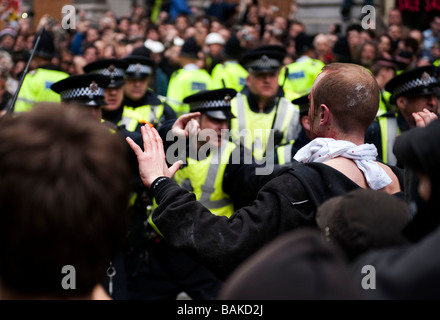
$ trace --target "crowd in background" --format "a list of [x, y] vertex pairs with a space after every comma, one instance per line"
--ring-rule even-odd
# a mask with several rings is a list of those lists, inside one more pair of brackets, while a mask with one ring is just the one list
[[[423, 167], [427, 158], [424, 152], [428, 150], [436, 150], [436, 141], [431, 141], [424, 136], [418, 141], [426, 141], [427, 147], [419, 152], [424, 154], [413, 161], [408, 155], [417, 153], [403, 148], [404, 154], [399, 157], [402, 159], [392, 159], [405, 162], [398, 163], [391, 161], [390, 153], [386, 153], [394, 143], [393, 139], [400, 135], [397, 126], [399, 119], [394, 104], [399, 108], [400, 116], [409, 116], [406, 118], [407, 126], [400, 128], [402, 132], [410, 127], [422, 127], [437, 118], [438, 113], [438, 86], [439, 86], [438, 68], [434, 68], [433, 65], [438, 66], [440, 62], [440, 15], [431, 15], [428, 29], [418, 29], [404, 25], [402, 14], [398, 9], [390, 9], [384, 26], [380, 29], [364, 29], [361, 23], [362, 17], [353, 18], [349, 21], [341, 15], [341, 24], [329, 24], [327, 32], [314, 34], [309, 31], [306, 24], [296, 18], [296, 13], [299, 8], [293, 2], [288, 14], [282, 15], [272, 7], [267, 8], [259, 5], [259, 0], [248, 0], [245, 8], [239, 8], [240, 1], [212, 1], [209, 7], [202, 9], [189, 8], [185, 1], [178, 1], [181, 6], [165, 8], [155, 11], [154, 6], [133, 6], [130, 16], [118, 16], [115, 12], [106, 12], [98, 22], [87, 18], [87, 12], [79, 10], [76, 18], [76, 29], [63, 28], [61, 21], [56, 21], [52, 16], [43, 16], [36, 28], [31, 27], [31, 19], [20, 19], [15, 26], [7, 26], [0, 31], [0, 112], [5, 113], [19, 87], [28, 62], [30, 61], [28, 73], [32, 73], [34, 69], [41, 67], [29, 60], [38, 37], [38, 32], [43, 27], [51, 33], [57, 54], [51, 59], [51, 65], [71, 76], [70, 79], [79, 79], [74, 77], [88, 72], [86, 66], [103, 59], [125, 59], [126, 67], [123, 84], [114, 85], [110, 90], [120, 89], [122, 85], [127, 88], [127, 83], [141, 82], [153, 89], [142, 93], [142, 98], [137, 100], [120, 90], [122, 102], [114, 104], [123, 112], [127, 106], [134, 110], [140, 107], [157, 107], [156, 104], [166, 104], [179, 101], [179, 108], [189, 100], [180, 101], [170, 94], [169, 88], [172, 88], [172, 80], [176, 78], [176, 70], [185, 69], [182, 61], [192, 55], [194, 48], [200, 48], [196, 55], [196, 61], [192, 60], [188, 63], [190, 70], [196, 70], [195, 64], [198, 68], [206, 70], [215, 79], [215, 66], [226, 62], [233, 55], [250, 73], [244, 76], [245, 82], [241, 88], [237, 89], [232, 96], [229, 94], [226, 97], [219, 87], [211, 88], [208, 85], [206, 89], [211, 92], [201, 96], [185, 96], [208, 101], [208, 109], [199, 112], [207, 112], [209, 108], [215, 108], [216, 98], [211, 94], [219, 89], [222, 95], [220, 101], [226, 101], [228, 110], [232, 110], [231, 101], [247, 101], [249, 108], [247, 115], [259, 114], [258, 115], [274, 117], [274, 119], [269, 121], [266, 117], [261, 123], [248, 122], [256, 126], [262, 123], [274, 126], [281, 125], [278, 131], [273, 131], [281, 137], [276, 137], [279, 141], [274, 145], [291, 147], [290, 151], [283, 151], [288, 161], [308, 163], [307, 162], [319, 162], [304, 154], [309, 151], [307, 146], [310, 139], [313, 140], [317, 137], [336, 139], [336, 141], [362, 141], [361, 148], [372, 141], [365, 139], [365, 144], [362, 144], [365, 131], [361, 130], [366, 129], [365, 137], [370, 137], [369, 133], [380, 142], [377, 147], [382, 162], [394, 167], [396, 165], [396, 173], [391, 172], [388, 168], [385, 175], [392, 178], [392, 185], [387, 180], [385, 186], [393, 186], [386, 190], [382, 185], [374, 188], [367, 184], [363, 177], [354, 176], [354, 179], [349, 175], [346, 176], [344, 170], [346, 166], [333, 163], [334, 168], [342, 173], [337, 175], [341, 185], [348, 190], [361, 187], [361, 189], [381, 190], [393, 195], [398, 194], [400, 197], [413, 194], [415, 189], [405, 180], [405, 189], [408, 186], [412, 188], [404, 190], [402, 165], [408, 165], [405, 161], [409, 161], [409, 166], [413, 165], [416, 171], [421, 168], [423, 174], [428, 174], [425, 178], [429, 177], [433, 168], [438, 168], [429, 162], [426, 168]], [[300, 167], [294, 169], [300, 178], [297, 178], [301, 183], [292, 183], [285, 170], [280, 175], [284, 174], [285, 184], [276, 185], [280, 189], [273, 192], [275, 200], [266, 203], [267, 209], [255, 208], [255, 217], [260, 215], [267, 218], [272, 224], [261, 223], [264, 219], [258, 221], [263, 226], [258, 233], [264, 237], [271, 232], [271, 224], [275, 225], [274, 230], [283, 232], [291, 227], [287, 219], [294, 219], [292, 212], [297, 210], [300, 212], [314, 213], [314, 209], [308, 207], [312, 201], [317, 208], [325, 198], [335, 195], [319, 188], [319, 192], [309, 192], [309, 189], [304, 191], [310, 197], [303, 201], [296, 197], [303, 191], [299, 188], [304, 181], [313, 180], [310, 185], [315, 184], [321, 188], [338, 184], [338, 180], [332, 180], [335, 170], [327, 168], [330, 172], [327, 178], [324, 170], [315, 175], [323, 179], [322, 181], [332, 181], [331, 184], [315, 179], [305, 171], [302, 181]], [[172, 236], [181, 234], [170, 229], [175, 226], [171, 218], [167, 218], [167, 213], [170, 217], [178, 217], [179, 222], [185, 221], [184, 214], [191, 214], [196, 211], [198, 203], [192, 203], [193, 210], [183, 210], [176, 215], [171, 211], [179, 206], [174, 205], [179, 202], [186, 203], [185, 197], [179, 194], [175, 197], [172, 192], [177, 190], [170, 179], [163, 179], [169, 175], [159, 175], [157, 179], [151, 179], [149, 186], [143, 181], [142, 192], [144, 187], [153, 193], [160, 210], [155, 215], [151, 214], [152, 221], [142, 221], [140, 234], [145, 237], [144, 226], [153, 223], [160, 228], [160, 223], [164, 224], [164, 230], [168, 231], [168, 240], [172, 243]], [[382, 231], [376, 227], [380, 225], [389, 226], [382, 215], [370, 215], [371, 212], [379, 213], [379, 209], [385, 209], [392, 221], [388, 224], [393, 227], [397, 226], [393, 219], [396, 218], [399, 223], [406, 224], [409, 212], [390, 201], [391, 197], [370, 202], [375, 193], [349, 195], [355, 197], [352, 203], [330, 203], [330, 218], [340, 212], [336, 210], [339, 206], [347, 206], [347, 212], [353, 212], [352, 204], [363, 204], [365, 200], [365, 212], [367, 231], [377, 231], [378, 237], [393, 235], [388, 230]], [[190, 238], [189, 233], [182, 232], [182, 238], [175, 241], [179, 243], [175, 247], [166, 248], [156, 232], [149, 240], [148, 246], [155, 247], [155, 256], [143, 248], [139, 249], [143, 254], [132, 259], [136, 263], [132, 269], [136, 271], [134, 277], [142, 290], [151, 289], [152, 292], [155, 288], [151, 285], [151, 278], [157, 281], [158, 286], [166, 287], [161, 282], [162, 278], [157, 276], [156, 270], [150, 270], [145, 266], [157, 267], [150, 261], [160, 260], [167, 254], [176, 260], [181, 259], [174, 250]], [[197, 223], [201, 223], [200, 230], [208, 230], [214, 235], [224, 236], [232, 244], [224, 250], [217, 250], [230, 259], [229, 248], [236, 248], [235, 228], [230, 228], [229, 222], [223, 231], [220, 223], [216, 221], [228, 221], [213, 215], [207, 210], [205, 216], [198, 216]], [[246, 279], [243, 275], [246, 274], [250, 276], [249, 280], [253, 285], [258, 285], [258, 281], [253, 281], [261, 274], [260, 266], [251, 260], [250, 265], [242, 269], [243, 274], [238, 273], [236, 287], [227, 288], [223, 296], [219, 298], [239, 299], [246, 296], [249, 283], [244, 281], [243, 286], [240, 281]], [[199, 121], [208, 127], [228, 124], [232, 128], [234, 119], [243, 115], [227, 115], [219, 119], [211, 115], [204, 117], [201, 115]], [[347, 244], [352, 260], [358, 252], [380, 246], [376, 243], [361, 243], [360, 248], [350, 247], [358, 244], [358, 240], [350, 238], [347, 241], [346, 234], [340, 236], [344, 245]], [[326, 104], [331, 105], [330, 112], [327, 107], [327, 120], [331, 123], [327, 125], [328, 130], [317, 131], [316, 128], [320, 118], [316, 114], [317, 107], [326, 103], [320, 103], [320, 98], [330, 102]], [[217, 267], [226, 269], [224, 277], [233, 269], [235, 263], [238, 264], [242, 258], [242, 252], [250, 254], [248, 249], [251, 241], [243, 240], [243, 251], [236, 255], [239, 257], [234, 263], [216, 263], [218, 257], [214, 257], [214, 270]], [[338, 237], [337, 230], [344, 231], [344, 227], [331, 225], [331, 223], [324, 220], [322, 227], [327, 242]], [[387, 120], [396, 120], [396, 133], [393, 136], [388, 126], [381, 133], [382, 127], [378, 131], [376, 127], [367, 127], [374, 117], [376, 121], [372, 121], [379, 126], [383, 125], [379, 118]], [[163, 125], [168, 122], [159, 122], [164, 129], [182, 129], [189, 126], [184, 125], [180, 117], [176, 121], [174, 111], [180, 116], [188, 111], [183, 109], [173, 111], [173, 116], [168, 119], [173, 121], [173, 128]], [[259, 96], [263, 88], [256, 85], [264, 81], [275, 83], [276, 91], [268, 99], [263, 95]], [[301, 142], [299, 130], [307, 140], [302, 147], [297, 148], [303, 151], [299, 158], [292, 160], [294, 142]], [[264, 279], [270, 279], [274, 275], [277, 276], [277, 272], [273, 272], [269, 264], [269, 276], [263, 279], [261, 290], [249, 290], [252, 295], [249, 297], [258, 299], [258, 294], [268, 289]], [[92, 93], [96, 93], [96, 88], [93, 90], [92, 83], [86, 85], [79, 89], [71, 87], [75, 84], [70, 83], [63, 88], [71, 90], [77, 95], [83, 94], [84, 89], [89, 88]], [[235, 208], [231, 213], [236, 220], [240, 220], [240, 215], [245, 216], [252, 206], [246, 204], [247, 209]], [[310, 92], [313, 83], [316, 89], [317, 83], [329, 81], [331, 83], [327, 86], [321, 84], [327, 91], [321, 94]], [[141, 197], [135, 201], [142, 204], [134, 209], [145, 215], [145, 209], [150, 210], [150, 205], [146, 207], [144, 204], [152, 199], [144, 199]], [[133, 142], [130, 145], [137, 155], [142, 173], [142, 157], [144, 151]], [[269, 290], [270, 298], [278, 297], [277, 294], [284, 291], [279, 289], [283, 287], [274, 280], [269, 281], [273, 284], [274, 293]], [[434, 136], [439, 129], [437, 120], [435, 126], [428, 127], [427, 131], [413, 131], [417, 133]], [[286, 79], [295, 80], [296, 75], [301, 74], [304, 79], [302, 83], [305, 86], [300, 88], [297, 82], [290, 88]], [[436, 184], [431, 181], [433, 187], [429, 194], [419, 194], [433, 202], [437, 192]], [[145, 136], [152, 133], [148, 126], [142, 126], [143, 141], [157, 141], [160, 139], [146, 139]], [[356, 104], [365, 109], [355, 116], [351, 116], [354, 108], [349, 108]], [[293, 139], [286, 139], [286, 143], [280, 141], [284, 134], [294, 133], [299, 136]], [[288, 196], [278, 197], [281, 193], [283, 196], [287, 192], [293, 192], [292, 186], [298, 187], [297, 193], [291, 199]], [[105, 284], [112, 296], [114, 274]], [[204, 243], [209, 249], [202, 250], [202, 260], [206, 257], [203, 256], [203, 253], [210, 253], [212, 243], [209, 239]], [[412, 107], [419, 107], [425, 102], [427, 107], [433, 107], [428, 110], [415, 110], [411, 113]], [[227, 189], [225, 182], [227, 174], [215, 172], [224, 179], [220, 189]], [[143, 61], [139, 55], [148, 56], [155, 64], [152, 69], [149, 61]], [[433, 218], [433, 224], [430, 219], [428, 223], [432, 229], [439, 224], [439, 219]], [[171, 209], [167, 208], [165, 196], [170, 194], [169, 200], [174, 203]], [[431, 211], [422, 206], [419, 209], [421, 213], [424, 210], [429, 213], [434, 212], [438, 206], [433, 206]], [[357, 93], [354, 102], [348, 98], [351, 89]], [[174, 267], [174, 264], [166, 260], [164, 272], [168, 273], [169, 266]], [[356, 159], [347, 151], [339, 158]], [[431, 264], [431, 259], [426, 259], [428, 266], [433, 266], [433, 270], [437, 261], [434, 257]], [[342, 299], [358, 297], [353, 295], [349, 289], [348, 294], [341, 297]], [[105, 70], [114, 70], [119, 66], [113, 64], [105, 67]], [[407, 286], [403, 292], [411, 297], [411, 286]], [[342, 132], [333, 137], [331, 135], [335, 127]], [[145, 272], [145, 284], [139, 280], [141, 272]], [[306, 241], [308, 244], [313, 243], [313, 234], [305, 234], [305, 237], [310, 237], [311, 241]], [[181, 272], [181, 264], [189, 265], [188, 263], [176, 264], [175, 270]], [[376, 104], [370, 101], [380, 100], [379, 110], [376, 112]], [[277, 164], [283, 165], [282, 158], [277, 153]], [[269, 260], [274, 262], [274, 270], [277, 270], [279, 267], [269, 254]], [[281, 279], [282, 284], [289, 284], [287, 292], [291, 290], [290, 282]], [[289, 105], [296, 105], [295, 100], [299, 108], [293, 112]], [[292, 66], [296, 62], [310, 61], [310, 64], [297, 64], [296, 66]], [[127, 73], [133, 73], [141, 79], [130, 78]], [[126, 262], [121, 264], [128, 270], [132, 266]], [[281, 111], [291, 110], [290, 118]], [[393, 82], [392, 79], [404, 73], [404, 76]], [[236, 233], [241, 237], [246, 236], [246, 231]], [[248, 235], [253, 240], [257, 238], [251, 231]], [[285, 207], [279, 205], [277, 201], [286, 201]], [[359, 91], [367, 85], [370, 87], [363, 93]], [[308, 98], [300, 103], [301, 98], [310, 96], [310, 106]], [[395, 245], [384, 240], [384, 246]], [[394, 296], [399, 296], [401, 290], [395, 290]], [[376, 152], [376, 146], [368, 156], [374, 157], [372, 154]], [[325, 205], [318, 213], [326, 213]], [[400, 228], [396, 240], [400, 244]], [[236, 104], [237, 111], [245, 105]], [[325, 195], [322, 199], [316, 200], [317, 195]], [[211, 122], [201, 122], [207, 119], [217, 119]], [[150, 168], [150, 163], [144, 162], [145, 168]], [[153, 122], [141, 122], [139, 125], [149, 123], [153, 127]], [[386, 95], [384, 92], [387, 86], [390, 95]], [[291, 266], [281, 261], [280, 266]], [[214, 228], [220, 225], [220, 231], [216, 232]], [[303, 75], [310, 73], [312, 80]], [[287, 244], [284, 242], [277, 243], [282, 247]], [[206, 228], [203, 225], [203, 217], [206, 219]], [[283, 121], [278, 121], [278, 111]], [[373, 175], [380, 180], [376, 170]], [[279, 222], [276, 222], [277, 214], [281, 217]], [[163, 162], [162, 154], [156, 155]], [[396, 209], [396, 216], [389, 209]], [[144, 157], [144, 159], [154, 160], [153, 157]], [[205, 162], [207, 169], [212, 164]], [[268, 227], [269, 232], [264, 231], [263, 227]], [[231, 232], [233, 236], [228, 237], [227, 232]], [[147, 100], [143, 98], [148, 97], [156, 100]], [[324, 70], [318, 80], [314, 80]], [[380, 88], [380, 98], [376, 88]], [[352, 137], [347, 135], [347, 132], [353, 133]], [[418, 176], [423, 183], [423, 175]], [[270, 185], [264, 190], [272, 190]], [[356, 213], [361, 212], [361, 208], [357, 208]], [[237, 183], [230, 183], [235, 186], [241, 186]], [[134, 71], [128, 67], [134, 65]], [[352, 79], [357, 78], [358, 85]], [[426, 122], [424, 125], [419, 125], [419, 122]], [[288, 126], [294, 124], [294, 130]], [[200, 181], [203, 184], [210, 179], [206, 178], [206, 181]], [[425, 256], [430, 258], [434, 256], [430, 254]], [[401, 265], [410, 265], [404, 261]], [[239, 92], [239, 99], [234, 97]], [[93, 94], [86, 98], [93, 99]], [[422, 164], [415, 162], [422, 159]], [[127, 100], [133, 104], [126, 105]], [[353, 165], [352, 161], [344, 162]], [[150, 148], [163, 150], [162, 146], [159, 148]], [[433, 242], [432, 249], [437, 246]], [[236, 39], [235, 43], [228, 40]], [[376, 204], [377, 208], [372, 207], [372, 204]], [[356, 218], [363, 217], [360, 213]], [[331, 65], [333, 62], [343, 62]], [[185, 83], [179, 83], [182, 88]], [[345, 111], [337, 110], [343, 107]], [[334, 151], [328, 151], [327, 156]], [[118, 270], [118, 275], [124, 274]], [[115, 283], [115, 288], [118, 289], [118, 284]], [[308, 68], [308, 70], [294, 68]], [[358, 157], [365, 157], [365, 153]], [[160, 220], [164, 214], [166, 218]], [[423, 277], [425, 273], [418, 273]], [[152, 72], [155, 75], [149, 78]], [[136, 162], [136, 171], [139, 163]], [[371, 238], [377, 237], [374, 233]], [[258, 248], [258, 239], [255, 242]], [[201, 83], [203, 79], [197, 78]], [[307, 118], [303, 124], [302, 119]], [[235, 174], [229, 175], [237, 178]], [[135, 236], [133, 242], [138, 240]], [[117, 295], [111, 297], [118, 299]], [[284, 48], [285, 52], [279, 53]], [[192, 296], [197, 301], [197, 296]], [[438, 152], [434, 154], [438, 158]], [[423, 215], [420, 215], [423, 223]], [[332, 157], [337, 160], [338, 156]], [[317, 243], [318, 247], [323, 244]], [[223, 87], [226, 87], [223, 80]], [[140, 192], [139, 195], [146, 195]], [[304, 124], [308, 123], [308, 128]], [[437, 175], [437, 171], [432, 171]], [[342, 201], [341, 198], [335, 200]], [[245, 292], [240, 291], [245, 288]], [[310, 135], [311, 132], [316, 136]], [[367, 259], [364, 264], [369, 262]], [[337, 268], [338, 271], [344, 270]], [[429, 296], [430, 292], [425, 293]]]
[[[298, 57], [296, 50], [298, 46], [311, 44], [313, 51], [313, 57], [327, 63], [336, 61], [358, 63], [370, 69], [377, 59], [395, 60], [400, 70], [406, 70], [418, 66], [435, 63], [440, 57], [440, 44], [437, 37], [440, 33], [440, 17], [433, 17], [427, 30], [412, 29], [403, 24], [401, 12], [397, 9], [390, 10], [384, 29], [363, 29], [360, 21], [347, 25], [343, 33], [340, 24], [328, 25], [328, 33], [310, 34], [304, 22], [294, 19], [298, 6], [292, 5], [289, 15], [282, 15], [270, 8], [261, 7], [257, 1], [248, 1], [246, 9], [239, 12], [237, 3], [214, 1], [205, 11], [187, 7], [173, 12], [161, 11], [154, 20], [150, 8], [140, 6], [134, 7], [131, 16], [119, 16], [114, 12], [108, 12], [98, 21], [89, 20], [85, 11], [77, 10], [76, 29], [63, 29], [60, 21], [53, 21], [52, 17], [44, 16], [39, 25], [49, 23], [53, 34], [57, 54], [52, 62], [64, 71], [71, 75], [84, 73], [83, 66], [98, 59], [109, 58], [122, 58], [131, 53], [134, 48], [145, 45], [152, 51], [151, 55], [157, 64], [156, 77], [163, 80], [158, 83], [151, 83], [152, 89], [161, 95], [166, 95], [168, 82], [172, 72], [179, 68], [178, 59], [180, 49], [186, 39], [193, 36], [201, 48], [198, 64], [210, 72], [216, 64], [222, 62], [225, 58], [223, 52], [226, 41], [234, 34], [239, 38], [241, 52], [251, 49], [263, 44], [272, 44], [283, 45], [287, 51], [284, 65], [295, 61]], [[22, 72], [25, 67], [35, 40], [36, 33], [31, 24], [31, 19], [20, 19], [14, 28], [7, 26], [0, 32], [1, 87], [2, 91], [0, 108], [4, 109], [11, 94], [14, 94]], [[309, 36], [308, 40], [297, 40], [297, 36], [303, 32]], [[218, 37], [206, 38], [213, 33]]]

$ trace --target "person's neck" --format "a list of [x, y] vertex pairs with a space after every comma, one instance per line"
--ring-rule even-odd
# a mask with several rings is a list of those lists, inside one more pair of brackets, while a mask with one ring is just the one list
[[319, 137], [326, 138], [332, 138], [336, 140], [340, 140], [349, 141], [357, 145], [361, 145], [365, 143], [364, 136], [364, 135], [358, 133], [354, 134], [353, 133], [347, 134], [339, 132], [329, 129], [327, 134], [321, 136]]
[[259, 99], [258, 104], [258, 108], [260, 113], [263, 113], [266, 106], [269, 100], [270, 99]]

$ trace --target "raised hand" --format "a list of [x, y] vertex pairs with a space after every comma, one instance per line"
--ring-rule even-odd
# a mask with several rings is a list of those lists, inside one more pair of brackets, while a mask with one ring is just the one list
[[188, 137], [189, 135], [189, 129], [188, 124], [192, 122], [193, 122], [194, 125], [195, 118], [199, 117], [202, 114], [199, 112], [194, 112], [192, 113], [184, 114], [177, 119], [173, 125], [171, 130], [175, 136], [181, 136]]
[[165, 158], [165, 155], [162, 140], [155, 128], [146, 125], [141, 127], [141, 131], [143, 139], [144, 152], [131, 138], [127, 137], [126, 140], [136, 155], [138, 160], [140, 176], [144, 185], [149, 188], [156, 179], [163, 176], [172, 178], [182, 164], [182, 161], [178, 161], [168, 168]]
[[437, 119], [439, 117], [434, 113], [432, 112], [425, 108], [424, 107], [423, 111], [417, 112], [415, 112], [412, 114], [414, 118], [416, 123], [416, 127], [424, 127], [428, 125], [431, 122]]

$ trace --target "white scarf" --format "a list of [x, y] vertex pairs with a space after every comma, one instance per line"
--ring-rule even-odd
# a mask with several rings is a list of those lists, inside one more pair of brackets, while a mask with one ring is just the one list
[[357, 145], [351, 142], [343, 140], [337, 140], [330, 138], [316, 138], [302, 148], [295, 154], [294, 159], [300, 162], [306, 163], [309, 162], [323, 162], [340, 156], [345, 158], [352, 159], [360, 170], [362, 171], [368, 184], [371, 189], [376, 190], [381, 189], [392, 182], [391, 178], [386, 173], [376, 161], [377, 151], [376, 147], [372, 144], [367, 144]]

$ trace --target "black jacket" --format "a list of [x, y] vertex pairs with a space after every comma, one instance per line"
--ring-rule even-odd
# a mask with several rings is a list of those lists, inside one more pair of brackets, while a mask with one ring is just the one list
[[[162, 177], [157, 179], [150, 188], [154, 194], [159, 205], [154, 212], [153, 221], [163, 235], [165, 240], [173, 246], [186, 252], [200, 263], [204, 265], [223, 280], [243, 261], [274, 238], [287, 231], [303, 226], [316, 226], [314, 217], [317, 207], [326, 200], [332, 197], [344, 194], [349, 191], [360, 187], [338, 171], [322, 163], [313, 163], [305, 164], [293, 163], [292, 167], [281, 170], [279, 175], [271, 180], [259, 191], [258, 196], [252, 206], [244, 207], [238, 210], [229, 218], [214, 215], [196, 200], [194, 195], [181, 188], [170, 179]], [[400, 182], [403, 190], [403, 176], [397, 168], [393, 168]]]

